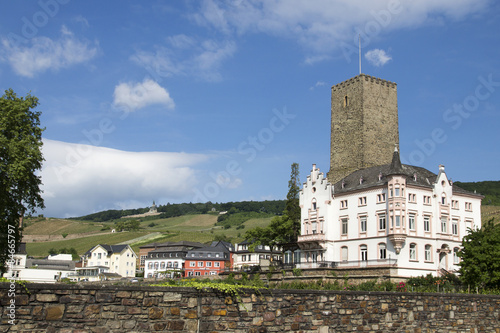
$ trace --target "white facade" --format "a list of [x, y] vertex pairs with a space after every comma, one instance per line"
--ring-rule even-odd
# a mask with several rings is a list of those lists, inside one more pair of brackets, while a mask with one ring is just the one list
[[261, 260], [266, 260], [266, 263], [270, 261], [276, 261], [281, 260], [281, 253], [280, 249], [273, 249], [273, 253], [271, 253], [270, 246], [258, 245], [251, 252], [249, 246], [250, 248], [251, 243], [244, 241], [243, 242], [235, 245], [235, 251], [233, 254], [233, 269], [237, 270], [241, 270], [247, 267], [256, 266], [261, 265]]
[[457, 252], [461, 246], [461, 242], [468, 228], [481, 228], [481, 196], [458, 188], [448, 179], [443, 166], [440, 166], [438, 176], [422, 168], [403, 165], [399, 162], [399, 153], [395, 152], [392, 164], [356, 171], [335, 185], [328, 183], [326, 177], [314, 166], [300, 193], [301, 221], [301, 235], [298, 240], [303, 253], [301, 268], [329, 266], [334, 267], [389, 267], [397, 268], [398, 276], [405, 277], [425, 275], [429, 273], [436, 275], [446, 271], [453, 272], [459, 269]]
[[15, 254], [13, 257], [13, 262], [8, 264], [8, 271], [2, 276], [11, 280], [18, 280], [43, 283], [54, 283], [66, 278], [70, 278], [75, 272], [74, 268], [75, 266], [71, 254], [60, 254], [49, 257], [45, 259], [27, 259], [27, 254]]
[[182, 272], [184, 266], [185, 256], [181, 253], [177, 252], [175, 253], [168, 253], [164, 256], [165, 253], [150, 253], [145, 260], [144, 275], [145, 278], [149, 278], [156, 277], [160, 278], [168, 276], [169, 277], [173, 276], [174, 271]]
[[96, 267], [102, 268], [101, 271], [118, 274], [123, 277], [135, 277], [136, 261], [137, 256], [129, 245], [103, 245], [99, 244], [87, 252], [84, 256], [84, 267], [87, 268]]

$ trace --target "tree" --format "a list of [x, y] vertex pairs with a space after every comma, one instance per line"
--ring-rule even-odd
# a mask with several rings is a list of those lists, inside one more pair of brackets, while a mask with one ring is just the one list
[[296, 242], [300, 231], [300, 217], [299, 194], [300, 190], [299, 185], [299, 167], [297, 163], [293, 163], [291, 166], [291, 176], [288, 185], [287, 201], [282, 216], [277, 216], [272, 219], [270, 224], [266, 228], [258, 227], [248, 230], [245, 234], [246, 239], [254, 241], [251, 247], [255, 247], [257, 245], [267, 245], [272, 249], [282, 244]]
[[299, 166], [296, 162], [291, 165], [291, 175], [290, 179], [288, 183], [288, 188], [287, 199], [285, 209], [282, 216], [288, 218], [284, 222], [290, 229], [292, 234], [289, 240], [291, 242], [296, 241], [298, 236], [300, 233], [300, 222], [301, 212], [299, 204], [299, 194], [300, 190], [299, 183], [300, 185], [299, 172]]
[[469, 233], [462, 239], [462, 248], [458, 255], [462, 258], [460, 264], [460, 277], [463, 282], [473, 287], [488, 288], [500, 288], [500, 224], [494, 224], [490, 219], [481, 229], [473, 230], [469, 229]]
[[37, 173], [41, 168], [44, 159], [41, 152], [42, 142], [41, 136], [44, 129], [40, 127], [40, 112], [32, 110], [38, 105], [38, 99], [28, 94], [25, 98], [16, 96], [12, 89], [8, 89], [0, 99], [0, 240], [0, 271], [5, 272], [7, 268], [6, 263], [9, 253], [16, 250], [21, 239], [22, 231], [19, 226], [19, 220], [23, 217], [25, 212], [34, 213], [37, 208], [45, 208], [40, 188], [41, 178]]

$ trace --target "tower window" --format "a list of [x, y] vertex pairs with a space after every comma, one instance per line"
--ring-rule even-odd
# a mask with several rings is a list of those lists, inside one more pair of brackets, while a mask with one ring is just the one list
[[345, 96], [344, 97], [344, 107], [350, 106], [349, 105], [349, 99], [347, 95]]

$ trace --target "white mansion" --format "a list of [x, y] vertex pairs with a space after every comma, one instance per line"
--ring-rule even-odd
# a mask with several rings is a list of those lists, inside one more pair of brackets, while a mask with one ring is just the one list
[[[333, 267], [354, 269], [361, 268], [372, 269], [372, 274], [376, 275], [383, 271], [389, 272], [390, 276], [405, 277], [425, 275], [429, 273], [436, 275], [457, 270], [460, 259], [457, 254], [467, 230], [481, 227], [481, 195], [466, 191], [453, 184], [446, 174], [444, 166], [440, 165], [437, 175], [421, 167], [402, 165], [398, 151], [399, 141], [397, 83], [362, 74], [333, 86], [331, 94], [331, 137], [330, 170], [326, 176], [314, 165], [300, 193], [301, 221], [301, 235], [297, 238], [302, 254], [300, 268]], [[377, 272], [376, 267], [384, 269]]]
[[482, 196], [468, 192], [456, 186], [448, 179], [443, 166], [439, 166], [439, 171], [437, 175], [423, 168], [401, 164], [398, 151], [394, 151], [392, 164], [357, 170], [334, 185], [330, 184], [323, 173], [314, 165], [300, 193], [301, 219], [301, 235], [298, 240], [303, 253], [301, 268], [324, 266], [345, 267], [391, 267], [397, 269], [396, 275], [403, 277], [417, 276], [458, 270], [459, 257], [457, 255], [463, 237], [469, 228], [481, 228], [480, 208]]

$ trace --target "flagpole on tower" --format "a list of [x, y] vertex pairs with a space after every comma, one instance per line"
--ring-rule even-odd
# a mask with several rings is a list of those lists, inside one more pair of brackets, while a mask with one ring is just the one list
[[361, 48], [360, 37], [360, 33], [358, 36], [359, 55], [359, 74], [363, 73], [362, 72], [361, 69]]

